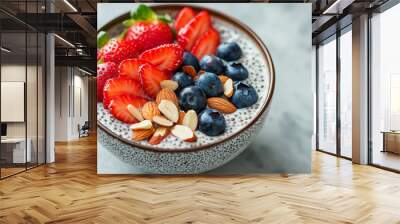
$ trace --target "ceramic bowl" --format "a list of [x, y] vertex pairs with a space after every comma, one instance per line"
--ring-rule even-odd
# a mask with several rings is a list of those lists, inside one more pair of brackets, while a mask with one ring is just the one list
[[[211, 9], [192, 6], [196, 11], [206, 9], [210, 14], [215, 28], [220, 32], [221, 42], [234, 41], [240, 45], [244, 54], [240, 60], [249, 71], [249, 78], [245, 81], [255, 88], [259, 96], [258, 103], [248, 108], [240, 109], [234, 113], [226, 116], [227, 124], [227, 130], [223, 135], [216, 137], [210, 137], [196, 131], [198, 141], [194, 143], [184, 142], [171, 135], [159, 145], [150, 145], [144, 141], [140, 142], [135, 142], [130, 139], [129, 125], [124, 124], [113, 118], [111, 114], [99, 103], [97, 108], [98, 116], [98, 139], [104, 150], [108, 150], [117, 157], [144, 173], [167, 174], [192, 174], [205, 172], [216, 168], [228, 162], [244, 151], [251, 141], [259, 132], [269, 111], [274, 89], [274, 69], [271, 57], [266, 47], [259, 37], [248, 27], [234, 18]], [[117, 36], [124, 30], [121, 22], [129, 17], [128, 12], [115, 19], [100, 29], [106, 31], [112, 36]], [[158, 13], [167, 13], [173, 16], [185, 5], [155, 5], [151, 8]]]

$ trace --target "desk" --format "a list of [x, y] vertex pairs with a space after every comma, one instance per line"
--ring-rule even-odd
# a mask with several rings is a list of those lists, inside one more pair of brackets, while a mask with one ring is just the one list
[[26, 142], [28, 143], [26, 149], [27, 149], [25, 153], [25, 138], [4, 138], [6, 139], [1, 139], [2, 151], [2, 156], [6, 161], [6, 163], [20, 163], [31, 162], [31, 139], [27, 138]]
[[400, 154], [400, 133], [398, 130], [397, 132], [391, 131], [386, 131], [381, 133], [383, 133], [383, 152], [390, 152], [398, 154]]

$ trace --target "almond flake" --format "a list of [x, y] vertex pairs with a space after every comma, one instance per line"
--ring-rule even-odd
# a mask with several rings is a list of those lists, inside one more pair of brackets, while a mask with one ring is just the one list
[[163, 115], [171, 121], [175, 123], [177, 123], [179, 118], [179, 114], [177, 106], [171, 101], [169, 100], [161, 100], [161, 101], [158, 106], [159, 109]]

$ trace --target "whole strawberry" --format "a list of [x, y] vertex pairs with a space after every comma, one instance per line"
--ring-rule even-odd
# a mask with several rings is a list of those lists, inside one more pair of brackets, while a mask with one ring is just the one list
[[125, 35], [124, 40], [129, 43], [134, 42], [138, 48], [138, 53], [142, 53], [142, 52], [147, 50], [158, 46], [163, 44], [172, 43], [173, 41], [173, 35], [170, 27], [166, 24], [162, 22], [157, 21], [149, 22], [145, 21], [143, 22], [137, 22], [130, 27], [127, 31]]
[[133, 43], [128, 43], [125, 41], [121, 39], [112, 39], [106, 43], [99, 51], [101, 53], [100, 56], [101, 58], [98, 60], [103, 60], [103, 62], [113, 62], [117, 64], [117, 65], [123, 60], [136, 57], [138, 54], [136, 45]]
[[96, 78], [97, 84], [97, 100], [101, 102], [103, 101], [103, 92], [104, 86], [107, 80], [117, 75], [117, 67], [115, 63], [111, 62], [104, 62], [106, 63], [98, 64], [97, 67], [97, 80]]
[[138, 8], [130, 12], [130, 19], [125, 20], [123, 23], [127, 28], [127, 29], [124, 35], [124, 40], [129, 43], [133, 43], [136, 47], [139, 54], [147, 50], [158, 46], [164, 44], [172, 43], [174, 37], [171, 29], [168, 23], [171, 23], [173, 21], [167, 16], [157, 15], [152, 9], [147, 6], [142, 4], [138, 6]]

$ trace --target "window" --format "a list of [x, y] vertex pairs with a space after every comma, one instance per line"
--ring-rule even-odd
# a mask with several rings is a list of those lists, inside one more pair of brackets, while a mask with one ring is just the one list
[[332, 153], [336, 153], [336, 125], [336, 62], [336, 40], [334, 36], [331, 40], [319, 46], [318, 51], [318, 140], [318, 149]]
[[371, 135], [372, 147], [370, 153], [370, 159], [373, 164], [397, 170], [400, 170], [400, 89], [400, 65], [399, 61], [400, 55], [400, 34], [398, 31], [398, 21], [400, 21], [400, 5], [397, 5], [381, 13], [373, 15], [371, 19], [371, 37], [372, 43], [371, 56], [372, 60], [371, 83], [371, 109], [370, 113], [371, 127], [370, 131]]
[[352, 158], [352, 37], [351, 26], [342, 32], [344, 33], [340, 37], [340, 123], [340, 144], [341, 142], [340, 150], [340, 154], [345, 157]]

